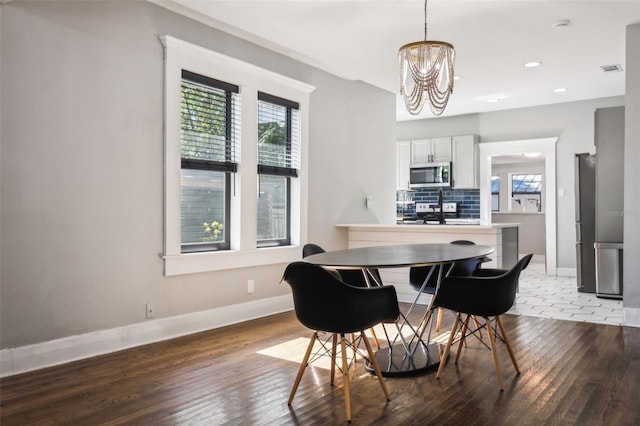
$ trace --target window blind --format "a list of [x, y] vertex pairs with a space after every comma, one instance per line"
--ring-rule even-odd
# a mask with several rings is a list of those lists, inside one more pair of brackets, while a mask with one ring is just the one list
[[271, 174], [297, 177], [300, 166], [300, 120], [299, 105], [294, 102], [259, 92], [258, 99], [258, 172], [264, 174]]
[[240, 99], [237, 86], [233, 85], [183, 70], [182, 74], [181, 119], [181, 155], [183, 168], [191, 168], [230, 172], [236, 172], [239, 155], [240, 113]]

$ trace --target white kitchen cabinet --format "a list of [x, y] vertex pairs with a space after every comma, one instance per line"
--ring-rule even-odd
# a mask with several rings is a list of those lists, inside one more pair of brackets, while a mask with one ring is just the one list
[[410, 141], [397, 141], [396, 164], [397, 164], [396, 171], [396, 186], [397, 190], [409, 190], [409, 170], [411, 155], [411, 146]]
[[411, 163], [447, 162], [452, 160], [452, 137], [439, 137], [437, 138], [424, 139], [411, 141]]
[[479, 188], [479, 135], [464, 135], [462, 136], [456, 136], [452, 137], [452, 157], [453, 179], [453, 188], [460, 189], [475, 189]]

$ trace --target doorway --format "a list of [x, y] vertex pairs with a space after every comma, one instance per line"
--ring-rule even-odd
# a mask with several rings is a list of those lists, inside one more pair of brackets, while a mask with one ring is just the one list
[[483, 225], [491, 224], [492, 191], [491, 190], [492, 160], [493, 156], [516, 155], [527, 153], [540, 153], [545, 159], [544, 164], [546, 187], [543, 201], [546, 207], [545, 224], [545, 258], [547, 275], [557, 275], [556, 226], [556, 154], [555, 146], [558, 137], [548, 138], [480, 143], [480, 220]]

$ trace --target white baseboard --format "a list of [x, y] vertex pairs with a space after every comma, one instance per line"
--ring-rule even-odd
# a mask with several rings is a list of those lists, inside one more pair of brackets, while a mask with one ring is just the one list
[[286, 295], [176, 316], [147, 321], [107, 330], [98, 331], [25, 346], [0, 350], [0, 377], [12, 375], [117, 351], [221, 327], [294, 309], [291, 295]]
[[626, 326], [640, 327], [640, 308], [623, 307], [623, 325]]
[[569, 277], [577, 277], [577, 272], [576, 268], [556, 268], [556, 276]]

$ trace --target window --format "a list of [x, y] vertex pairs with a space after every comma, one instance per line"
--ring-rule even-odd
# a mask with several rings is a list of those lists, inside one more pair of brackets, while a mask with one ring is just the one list
[[541, 200], [542, 178], [542, 174], [514, 174], [512, 177], [512, 198], [519, 202], [525, 212], [530, 211], [541, 212]]
[[294, 102], [259, 92], [258, 97], [258, 166], [257, 243], [258, 247], [290, 245], [291, 179], [298, 177], [300, 144], [299, 121], [299, 105]]
[[500, 209], [499, 197], [500, 189], [500, 176], [492, 176], [491, 179], [491, 207], [492, 211], [499, 211]]
[[229, 249], [231, 175], [237, 171], [237, 143], [239, 122], [237, 86], [221, 82], [186, 70], [182, 70], [181, 95], [181, 127], [180, 138], [181, 172], [180, 200], [181, 210], [181, 249], [182, 253]]
[[[164, 244], [162, 256], [165, 276], [287, 263], [300, 258], [300, 241], [306, 240], [307, 224], [307, 155], [309, 96], [314, 87], [282, 75], [170, 36], [160, 36], [165, 49], [164, 92]], [[284, 138], [267, 139], [268, 127], [259, 123], [284, 123]], [[265, 135], [264, 142], [258, 147], [258, 135]], [[258, 115], [268, 117], [259, 122]], [[285, 120], [281, 120], [283, 109]]]

